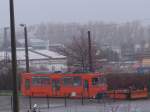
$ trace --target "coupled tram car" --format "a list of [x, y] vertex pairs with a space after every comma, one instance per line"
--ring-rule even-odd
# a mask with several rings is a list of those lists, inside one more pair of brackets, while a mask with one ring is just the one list
[[94, 98], [98, 96], [101, 96], [106, 93], [107, 89], [107, 86], [104, 74], [100, 73], [89, 73], [83, 74], [85, 73], [79, 74], [45, 74], [39, 73], [41, 74], [33, 73], [24, 73], [23, 75], [22, 73], [21, 86], [21, 91], [24, 96], [40, 96], [59, 97], [74, 97], [79, 98], [83, 97], [88, 98]]

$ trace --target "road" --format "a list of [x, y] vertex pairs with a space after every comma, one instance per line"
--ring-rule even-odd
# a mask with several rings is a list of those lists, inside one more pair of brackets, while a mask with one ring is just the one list
[[[123, 101], [111, 101], [113, 100], [105, 101], [101, 101], [99, 102], [95, 100], [84, 99], [82, 103], [82, 100], [80, 99], [66, 99], [66, 100], [62, 98], [63, 99], [52, 98], [46, 99], [48, 98], [34, 98], [30, 99], [29, 97], [19, 97], [19, 106], [20, 112], [27, 112], [30, 108], [30, 103], [33, 108], [34, 103], [35, 104], [37, 104], [42, 112], [150, 112], [150, 99], [141, 100]], [[0, 112], [12, 112], [11, 109], [11, 97], [9, 96], [0, 96]], [[66, 108], [65, 105], [65, 100], [66, 102]], [[48, 105], [49, 103], [49, 107]]]

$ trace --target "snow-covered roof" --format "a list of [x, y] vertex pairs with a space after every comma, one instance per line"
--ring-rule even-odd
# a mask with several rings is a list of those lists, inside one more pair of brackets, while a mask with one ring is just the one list
[[35, 39], [31, 38], [33, 39], [29, 39], [32, 44], [33, 42], [36, 43], [41, 43], [46, 42], [46, 41], [39, 39]]
[[55, 58], [65, 58], [67, 57], [59, 54], [59, 53], [47, 50], [35, 50], [35, 51], [48, 56], [48, 57]]
[[[30, 51], [28, 52], [29, 56], [29, 59], [32, 60], [44, 59], [48, 59], [48, 58], [38, 54], [34, 53]], [[17, 60], [25, 60], [25, 51], [17, 51]]]
[[[48, 59], [48, 58], [38, 54], [34, 53], [30, 51], [28, 52], [29, 56], [29, 59], [32, 60], [36, 60], [40, 59], [40, 60], [44, 59]], [[20, 51], [20, 50], [16, 52], [17, 54], [16, 53], [17, 57], [17, 60], [25, 60], [25, 51]], [[0, 52], [0, 60], [3, 60], [4, 58], [4, 52]], [[7, 52], [7, 55], [10, 60], [11, 58], [11, 52]]]
[[[49, 41], [48, 40], [44, 40], [32, 38], [29, 38], [28, 41], [31, 45], [33, 44], [37, 44], [41, 43], [42, 45], [42, 43], [49, 44]], [[17, 40], [20, 44], [24, 44], [25, 42], [24, 38], [19, 39]]]
[[[30, 60], [36, 60], [41, 59], [41, 60], [53, 58], [52, 59], [66, 58], [66, 57], [55, 52], [54, 52], [47, 50], [36, 50], [34, 53], [34, 50], [29, 51], [31, 50], [28, 51], [29, 57]], [[19, 50], [17, 47], [17, 53], [16, 51], [17, 55], [16, 53], [17, 57], [17, 60], [25, 60], [25, 52], [23, 48], [21, 51], [21, 47]], [[0, 54], [0, 60], [3, 60], [4, 58], [4, 51], [1, 51]], [[9, 50], [7, 53], [8, 58], [11, 59], [11, 53]]]

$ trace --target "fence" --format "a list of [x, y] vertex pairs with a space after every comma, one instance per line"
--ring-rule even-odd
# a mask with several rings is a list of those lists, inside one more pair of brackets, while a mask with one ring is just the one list
[[[149, 99], [145, 100], [121, 101], [117, 101], [109, 99], [95, 100], [97, 99], [86, 99], [83, 97], [79, 99], [71, 99], [67, 97], [63, 98], [59, 98], [45, 97], [23, 97], [21, 96], [17, 99], [19, 99], [19, 104], [20, 112], [30, 112], [30, 111], [36, 103], [40, 110], [40, 112], [150, 112], [150, 108], [149, 107], [150, 101]], [[12, 97], [10, 96], [0, 96], [0, 112], [12, 112]]]
[[[72, 112], [72, 111], [79, 112], [77, 111], [81, 112], [77, 109], [79, 108], [83, 108], [82, 111], [84, 112], [84, 108], [82, 107], [86, 107], [85, 106], [93, 108], [93, 106], [99, 107], [97, 106], [100, 105], [105, 105], [115, 102], [115, 100], [105, 99], [98, 100], [96, 99], [88, 99], [83, 97], [81, 98], [68, 98], [70, 97], [58, 98], [50, 97], [46, 96], [48, 97], [39, 97], [41, 98], [33, 97], [28, 97], [28, 106], [25, 108], [28, 108], [30, 111], [34, 105], [35, 104], [37, 104], [41, 111], [41, 112], [45, 112], [45, 111], [49, 112], [50, 110], [57, 111], [55, 110], [62, 112], [71, 111]], [[22, 99], [23, 100], [25, 97]]]

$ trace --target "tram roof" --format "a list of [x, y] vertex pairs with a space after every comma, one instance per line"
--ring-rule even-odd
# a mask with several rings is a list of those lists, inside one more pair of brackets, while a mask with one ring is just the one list
[[23, 75], [27, 75], [36, 76], [55, 76], [53, 77], [58, 76], [58, 77], [61, 76], [94, 76], [105, 75], [102, 73], [89, 73], [91, 72], [83, 73], [57, 73], [43, 72], [33, 72], [29, 73], [23, 73]]

